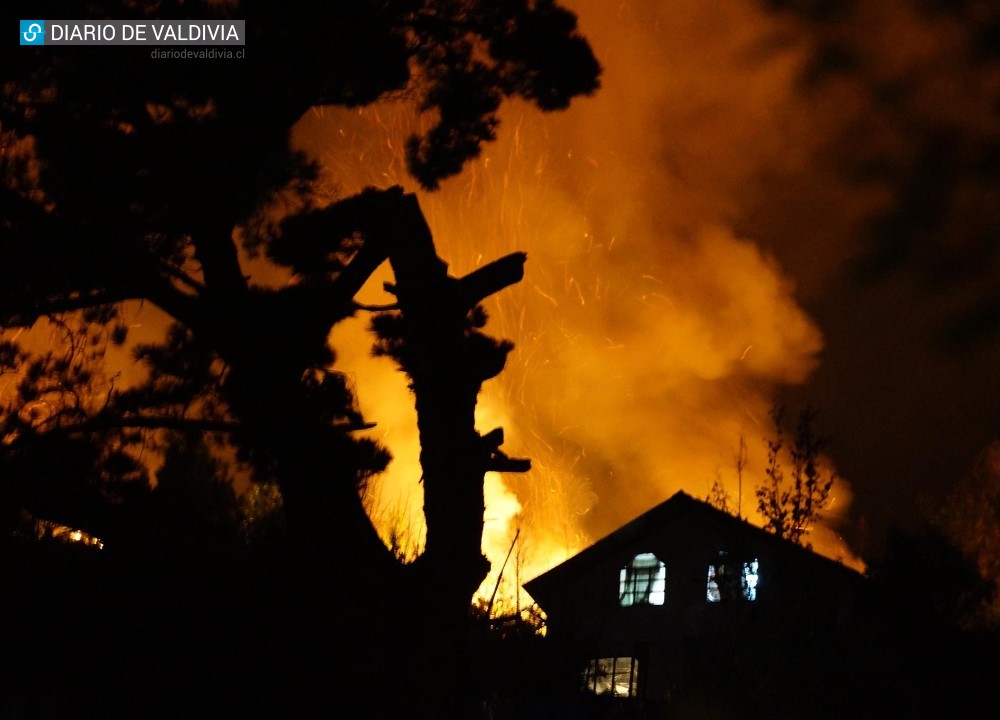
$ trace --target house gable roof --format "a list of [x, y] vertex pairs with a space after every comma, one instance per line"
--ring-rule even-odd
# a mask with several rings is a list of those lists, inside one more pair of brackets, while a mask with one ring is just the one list
[[524, 586], [529, 593], [535, 594], [533, 587], [537, 589], [579, 574], [632, 546], [672, 521], [684, 516], [707, 526], [723, 528], [746, 537], [752, 537], [758, 542], [775, 548], [775, 552], [793, 555], [828, 567], [835, 572], [842, 572], [858, 578], [863, 577], [860, 573], [839, 562], [818, 554], [807, 548], [779, 537], [744, 520], [696, 499], [681, 490], [667, 500], [647, 511], [558, 565], [528, 581]]

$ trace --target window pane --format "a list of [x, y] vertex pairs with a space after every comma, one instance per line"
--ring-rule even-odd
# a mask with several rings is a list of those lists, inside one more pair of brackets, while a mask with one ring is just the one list
[[631, 563], [632, 567], [637, 569], [644, 568], [656, 568], [660, 563], [656, 556], [651, 553], [643, 553], [635, 556]]
[[619, 592], [620, 602], [622, 606], [632, 606], [632, 596], [628, 587], [627, 568], [622, 568], [620, 572], [620, 588]]
[[665, 601], [665, 563], [659, 562], [657, 567], [653, 572], [653, 579], [648, 597], [649, 604], [656, 605], [663, 605]]
[[741, 581], [744, 597], [751, 602], [757, 600], [757, 589], [759, 580], [758, 571], [758, 560], [754, 559], [753, 561], [743, 564], [743, 572]]
[[720, 602], [721, 600], [721, 595], [716, 576], [716, 566], [711, 565], [708, 567], [707, 586], [707, 601], [711, 603]]
[[588, 670], [588, 676], [586, 680], [586, 688], [597, 694], [608, 694], [612, 693], [613, 687], [612, 681], [614, 658], [603, 658], [592, 661]]
[[585, 688], [598, 695], [608, 694], [620, 697], [633, 697], [637, 696], [638, 662], [633, 657], [619, 657], [615, 658], [602, 658], [590, 661], [585, 676]]
[[620, 570], [619, 593], [621, 606], [627, 606], [643, 604], [663, 605], [665, 601], [666, 575], [664, 563], [660, 561], [651, 553], [645, 553], [635, 556], [629, 564]]
[[632, 688], [632, 658], [616, 658], [613, 676], [613, 695], [623, 697], [629, 697], [633, 695]]

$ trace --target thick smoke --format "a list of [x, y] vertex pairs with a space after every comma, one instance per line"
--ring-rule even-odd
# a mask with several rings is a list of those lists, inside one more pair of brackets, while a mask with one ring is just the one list
[[[535, 469], [524, 477], [491, 478], [486, 526], [504, 540], [486, 543], [495, 566], [502, 561], [516, 527], [522, 527], [524, 580], [682, 489], [703, 498], [718, 475], [745, 516], [756, 520], [755, 484], [762, 480], [774, 390], [805, 381], [816, 366], [823, 343], [820, 331], [798, 304], [795, 284], [757, 238], [734, 230], [763, 178], [801, 173], [828, 137], [816, 131], [825, 108], [799, 99], [798, 87], [809, 49], [787, 41], [778, 22], [751, 4], [647, 3], [575, 3], [582, 26], [606, 69], [599, 93], [551, 116], [517, 104], [506, 109], [499, 137], [461, 176], [420, 197], [441, 252], [457, 275], [509, 251], [524, 249], [529, 256], [525, 281], [489, 302], [489, 332], [517, 343], [506, 371], [483, 390], [480, 429], [505, 426], [508, 451], [533, 457]], [[344, 195], [368, 184], [402, 184], [416, 191], [401, 165], [401, 143], [418, 120], [388, 102], [372, 111], [315, 111], [301, 121], [295, 139], [323, 162]], [[370, 344], [361, 321], [334, 331], [340, 368], [355, 375], [360, 401], [398, 461], [375, 491], [375, 503], [396, 518], [409, 502], [408, 527], [419, 528], [419, 474], [412, 404], [402, 378], [386, 363], [365, 360]], [[827, 526], [812, 536], [818, 550], [852, 560], [844, 545]], [[734, 461], [741, 433], [746, 437], [750, 458], [739, 495]], [[829, 519], [833, 523], [850, 502], [848, 487], [841, 481]], [[379, 278], [367, 300], [381, 301]]]

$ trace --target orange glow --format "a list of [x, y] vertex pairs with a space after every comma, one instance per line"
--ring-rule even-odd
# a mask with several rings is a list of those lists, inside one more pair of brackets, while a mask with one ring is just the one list
[[[437, 192], [423, 193], [406, 173], [402, 150], [406, 136], [422, 122], [403, 102], [387, 101], [367, 109], [314, 108], [296, 126], [292, 141], [321, 161], [332, 194], [343, 198], [368, 186], [400, 185], [418, 194], [441, 254], [458, 276], [511, 251], [528, 251], [525, 280], [488, 300], [488, 334], [516, 342], [505, 372], [484, 386], [476, 416], [480, 432], [502, 425], [508, 455], [533, 459], [526, 475], [487, 475], [484, 549], [494, 568], [478, 593], [488, 600], [516, 533], [522, 531], [502, 577], [494, 614], [504, 614], [532, 601], [518, 586], [682, 489], [704, 499], [717, 473], [735, 499], [737, 489], [734, 459], [742, 433], [749, 453], [739, 502], [744, 516], [757, 523], [754, 487], [764, 479], [771, 393], [779, 385], [803, 383], [818, 363], [824, 339], [797, 301], [797, 289], [775, 259], [737, 228], [740, 202], [760, 175], [803, 178], [801, 170], [828, 142], [838, 121], [856, 110], [849, 95], [827, 102], [801, 100], [795, 87], [808, 52], [782, 33], [781, 22], [750, 3], [708, 4], [686, 0], [661, 4], [569, 2], [605, 68], [601, 91], [561, 112], [547, 115], [514, 101], [504, 108], [498, 140]], [[416, 417], [406, 379], [388, 360], [370, 358], [371, 339], [364, 314], [335, 326], [330, 338], [339, 370], [351, 376], [364, 417], [378, 424], [370, 433], [391, 450], [395, 460], [369, 489], [366, 504], [385, 540], [409, 558], [420, 552], [424, 534]], [[852, 500], [849, 484], [837, 481], [827, 522], [808, 537], [819, 552], [862, 567], [834, 530]], [[143, 339], [164, 324], [156, 309], [129, 304], [126, 319]], [[367, 283], [358, 299], [374, 305], [393, 301], [381, 289], [391, 272], [384, 266]], [[836, 253], [835, 243], [810, 242], [808, 247]], [[820, 238], [843, 228], [808, 227]], [[141, 372], [123, 356], [119, 363], [127, 374]], [[817, 257], [815, 268], [834, 264]]]
[[[800, 307], [792, 281], [754, 239], [740, 236], [730, 220], [742, 184], [777, 162], [798, 168], [815, 148], [796, 149], [789, 143], [817, 137], [798, 134], [826, 110], [794, 103], [796, 77], [806, 54], [794, 45], [748, 63], [767, 19], [751, 7], [730, 8], [718, 24], [719, 7], [700, 9], [696, 3], [670, 4], [670, 17], [641, 18], [631, 4], [572, 3], [606, 70], [600, 92], [550, 116], [515, 103], [505, 108], [498, 140], [462, 173], [433, 193], [422, 192], [406, 174], [401, 152], [405, 136], [421, 122], [402, 104], [388, 102], [363, 111], [317, 108], [299, 122], [293, 140], [321, 161], [339, 195], [347, 195], [368, 186], [399, 184], [418, 194], [441, 254], [456, 276], [515, 249], [528, 252], [525, 280], [488, 301], [488, 334], [516, 342], [505, 372], [485, 386], [480, 398], [479, 429], [506, 428], [505, 452], [533, 459], [528, 475], [488, 477], [484, 550], [495, 568], [479, 593], [488, 599], [516, 531], [521, 529], [517, 559], [510, 560], [500, 587], [505, 609], [531, 601], [514, 582], [528, 580], [682, 489], [704, 499], [717, 472], [736, 499], [735, 453], [742, 432], [749, 446], [740, 504], [744, 516], [757, 523], [754, 489], [764, 478], [771, 394], [780, 385], [802, 383], [816, 366], [823, 343], [820, 331]], [[422, 521], [415, 419], [405, 381], [387, 361], [371, 361], [364, 317], [334, 328], [337, 368], [354, 376], [362, 409], [396, 459], [373, 489], [370, 506], [378, 524], [401, 517], [420, 536]], [[851, 501], [850, 486], [838, 480], [827, 522], [808, 537], [817, 551], [861, 568], [834, 528]], [[381, 292], [382, 275], [366, 285], [361, 299], [373, 303], [392, 301]], [[702, 25], [711, 14], [712, 32]]]

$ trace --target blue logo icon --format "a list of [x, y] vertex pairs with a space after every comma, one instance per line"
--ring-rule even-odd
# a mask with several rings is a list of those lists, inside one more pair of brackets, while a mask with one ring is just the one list
[[45, 20], [20, 20], [20, 45], [45, 45]]

